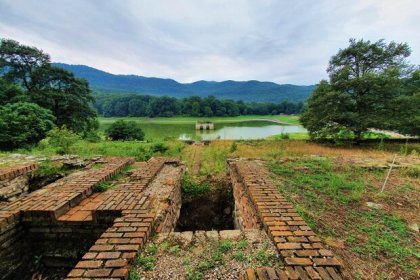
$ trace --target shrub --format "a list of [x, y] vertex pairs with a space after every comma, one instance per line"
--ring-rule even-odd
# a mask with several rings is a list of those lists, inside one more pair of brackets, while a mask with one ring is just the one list
[[119, 120], [113, 123], [112, 123], [110, 127], [105, 132], [107, 136], [108, 137], [112, 140], [143, 140], [144, 138], [144, 134], [141, 128], [140, 127], [136, 122], [132, 121], [127, 122], [123, 120]]
[[155, 143], [151, 148], [152, 152], [155, 153], [159, 152], [162, 153], [166, 152], [169, 148], [166, 144], [162, 143]]
[[48, 131], [54, 127], [54, 118], [50, 111], [35, 104], [22, 102], [20, 103], [8, 104], [4, 106], [0, 106], [0, 149], [12, 149], [26, 147], [35, 144], [45, 137]]
[[48, 142], [52, 147], [56, 148], [56, 152], [60, 154], [63, 154], [70, 153], [70, 147], [81, 138], [76, 134], [70, 130], [69, 130], [65, 127], [61, 127], [63, 128], [55, 128], [48, 132], [47, 134], [48, 138]]

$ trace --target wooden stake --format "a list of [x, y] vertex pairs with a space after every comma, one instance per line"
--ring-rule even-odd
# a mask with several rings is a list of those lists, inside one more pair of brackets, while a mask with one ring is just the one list
[[390, 164], [390, 168], [384, 182], [382, 187], [381, 192], [383, 192], [389, 177], [392, 169], [394, 165], [395, 160], [397, 155], [395, 153], [391, 166]]

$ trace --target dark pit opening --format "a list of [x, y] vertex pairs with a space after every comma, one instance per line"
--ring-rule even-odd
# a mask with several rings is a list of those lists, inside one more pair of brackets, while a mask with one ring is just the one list
[[221, 230], [234, 229], [234, 202], [231, 184], [219, 184], [215, 186], [211, 186], [209, 190], [203, 193], [191, 195], [182, 194], [182, 204], [179, 218], [175, 230], [179, 232], [184, 231], [193, 231], [202, 230], [206, 231], [213, 230]]

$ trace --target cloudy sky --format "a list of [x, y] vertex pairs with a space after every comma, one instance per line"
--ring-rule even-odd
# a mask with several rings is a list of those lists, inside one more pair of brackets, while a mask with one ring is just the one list
[[368, 39], [374, 41], [382, 38], [388, 41], [407, 42], [412, 48], [411, 63], [420, 64], [420, 0], [301, 0], [294, 1], [278, 0], [0, 0], [0, 37], [14, 39], [24, 44], [35, 46], [42, 49], [51, 55], [53, 61], [74, 64], [84, 64], [113, 73], [173, 78], [181, 82], [190, 82], [198, 80], [248, 80], [252, 79], [282, 83], [312, 84], [327, 76], [325, 71], [329, 58], [341, 48], [346, 47], [350, 37]]

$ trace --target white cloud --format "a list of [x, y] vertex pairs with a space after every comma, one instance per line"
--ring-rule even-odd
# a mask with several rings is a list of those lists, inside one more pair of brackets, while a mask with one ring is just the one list
[[363, 0], [345, 1], [325, 0], [279, 1], [233, 0], [229, 1], [217, 0], [145, 0], [141, 1], [93, 0], [0, 0], [0, 36], [15, 39], [22, 43], [39, 47], [51, 54], [53, 61], [88, 65], [113, 73], [119, 73], [172, 78], [184, 82], [199, 80], [255, 79], [283, 83], [312, 84], [327, 76], [325, 72], [329, 58], [341, 48], [346, 47], [349, 37], [375, 40], [382, 38], [388, 41], [408, 42], [413, 51], [411, 59], [413, 63], [420, 64], [420, 41], [418, 23], [420, 16], [420, 0]]

